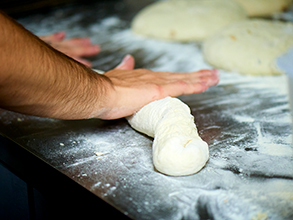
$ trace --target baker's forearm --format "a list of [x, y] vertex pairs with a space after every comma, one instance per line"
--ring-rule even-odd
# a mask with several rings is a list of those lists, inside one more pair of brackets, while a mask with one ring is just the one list
[[23, 113], [46, 117], [65, 119], [77, 119], [90, 118], [115, 119], [131, 115], [150, 102], [156, 100], [169, 96], [173, 97], [182, 95], [202, 92], [209, 87], [217, 84], [219, 80], [217, 71], [213, 70], [205, 70], [188, 73], [155, 72], [144, 69], [139, 69], [133, 70], [134, 66], [134, 59], [130, 56], [125, 57], [122, 63], [116, 68], [107, 72], [103, 75], [96, 74], [91, 70], [52, 48], [18, 24], [4, 15], [0, 13], [0, 107]]
[[0, 66], [0, 107], [23, 113], [47, 117], [66, 119], [78, 119], [91, 117], [94, 111], [97, 116], [99, 109], [103, 108], [103, 103], [107, 99], [106, 93], [110, 84], [108, 78], [96, 74], [91, 70], [53, 49], [21, 26], [6, 16], [0, 13]]

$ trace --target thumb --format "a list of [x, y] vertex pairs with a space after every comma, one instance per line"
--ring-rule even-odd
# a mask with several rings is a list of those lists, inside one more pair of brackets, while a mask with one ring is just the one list
[[133, 57], [131, 55], [127, 55], [123, 58], [122, 62], [114, 69], [129, 70], [133, 70], [135, 65], [135, 61]]

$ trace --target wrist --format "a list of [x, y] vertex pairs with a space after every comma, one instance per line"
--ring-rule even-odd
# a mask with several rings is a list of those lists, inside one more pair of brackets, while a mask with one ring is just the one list
[[111, 81], [107, 76], [100, 74], [99, 74], [94, 71], [92, 71], [93, 77], [90, 83], [91, 91], [88, 91], [91, 93], [92, 99], [90, 98], [88, 102], [89, 108], [88, 107], [89, 112], [87, 116], [86, 117], [87, 119], [94, 118], [107, 119], [107, 117], [106, 116], [111, 109], [111, 107], [115, 91], [114, 87]]

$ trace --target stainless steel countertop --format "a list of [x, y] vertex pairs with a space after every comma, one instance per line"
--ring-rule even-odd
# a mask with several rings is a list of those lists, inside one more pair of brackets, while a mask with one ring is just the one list
[[[155, 171], [152, 162], [152, 139], [133, 130], [125, 119], [106, 121], [97, 119], [73, 121], [65, 121], [29, 116], [2, 110], [0, 114], [1, 134], [8, 137], [67, 176], [132, 218], [139, 219], [293, 219], [293, 155], [291, 119], [288, 102], [287, 82], [285, 76], [254, 77], [221, 71], [221, 83], [201, 94], [180, 97], [192, 110], [201, 137], [209, 144], [210, 158], [205, 168], [197, 174], [183, 177], [170, 177]], [[105, 4], [98, 3], [82, 7], [69, 7], [56, 10], [46, 15], [36, 15], [18, 20], [27, 28], [39, 35], [65, 30], [69, 37], [78, 36], [90, 36], [93, 42], [101, 44], [102, 52], [92, 59], [95, 69], [107, 70], [114, 67], [125, 54], [132, 53], [137, 60], [137, 66], [156, 70], [185, 72], [210, 67], [202, 58], [200, 44], [163, 42], [134, 35], [129, 28], [131, 18], [140, 7], [134, 7], [129, 1]]]

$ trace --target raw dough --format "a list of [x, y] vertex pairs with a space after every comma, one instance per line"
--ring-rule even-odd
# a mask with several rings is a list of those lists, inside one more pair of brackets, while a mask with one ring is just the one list
[[207, 143], [202, 140], [199, 136], [194, 121], [194, 117], [190, 114], [190, 110], [188, 106], [176, 98], [167, 97], [167, 98], [152, 102], [141, 109], [128, 120], [129, 124], [135, 129], [151, 137], [154, 137], [153, 146], [153, 162], [156, 169], [165, 174], [173, 176], [178, 176], [194, 174], [203, 168], [209, 157], [209, 152]]
[[284, 73], [276, 66], [276, 58], [286, 52], [291, 47], [293, 47], [293, 24], [289, 22], [288, 23], [277, 21], [270, 21], [258, 19], [253, 20], [246, 20], [237, 22], [217, 33], [205, 41], [203, 45], [203, 54], [206, 61], [217, 68], [221, 68], [230, 71], [236, 71], [244, 74], [261, 75], [275, 75]]
[[270, 16], [275, 13], [282, 12], [288, 9], [290, 5], [292, 2], [292, 0], [232, 0], [237, 2], [242, 5], [247, 12], [249, 16]]
[[135, 33], [146, 36], [166, 40], [193, 41], [200, 41], [214, 33], [229, 24], [236, 21], [245, 19], [247, 15], [245, 10], [236, 2], [229, 0], [170, 0], [168, 1], [158, 1], [148, 6], [137, 14], [132, 23], [131, 28]]

